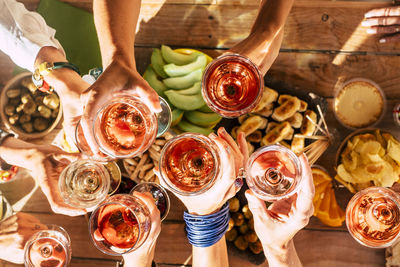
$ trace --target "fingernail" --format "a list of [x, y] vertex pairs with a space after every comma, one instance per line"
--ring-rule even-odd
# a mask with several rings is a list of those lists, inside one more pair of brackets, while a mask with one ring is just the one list
[[377, 30], [372, 28], [369, 28], [366, 30], [367, 34], [373, 34], [377, 33]]
[[217, 137], [215, 133], [210, 133], [209, 136], [209, 138], [216, 138]]
[[381, 39], [380, 38], [379, 43], [386, 43], [386, 39]]

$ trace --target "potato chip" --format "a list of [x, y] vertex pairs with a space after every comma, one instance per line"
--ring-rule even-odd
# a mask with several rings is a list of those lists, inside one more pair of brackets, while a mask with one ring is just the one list
[[379, 129], [377, 129], [376, 131], [375, 129], [375, 133], [374, 131], [377, 140], [381, 145], [382, 147], [386, 148], [387, 144], [387, 142], [382, 135]]
[[389, 156], [399, 164], [400, 164], [400, 147], [399, 143], [396, 142], [391, 139], [390, 138], [387, 142], [387, 152]]
[[343, 157], [342, 158], [342, 162], [345, 168], [350, 171], [355, 170], [359, 161], [359, 154], [354, 151], [352, 151], [348, 154], [347, 154]]
[[337, 174], [345, 181], [350, 183], [354, 183], [355, 182], [353, 178], [350, 173], [346, 170], [343, 164], [340, 164], [337, 169]]

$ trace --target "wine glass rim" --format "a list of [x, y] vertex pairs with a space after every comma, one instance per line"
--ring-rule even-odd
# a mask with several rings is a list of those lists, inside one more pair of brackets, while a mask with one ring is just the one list
[[34, 267], [35, 267], [33, 263], [31, 262], [28, 249], [30, 248], [34, 241], [36, 241], [40, 234], [42, 233], [49, 232], [51, 231], [60, 233], [66, 240], [60, 240], [52, 236], [48, 236], [44, 237], [55, 241], [62, 246], [66, 254], [65, 263], [62, 265], [67, 267], [71, 259], [71, 240], [69, 235], [67, 231], [62, 227], [58, 225], [52, 224], [46, 224], [46, 225], [48, 229], [44, 229], [37, 232], [32, 235], [25, 244], [24, 249], [24, 262], [25, 266]]
[[[138, 244], [142, 230], [140, 225], [139, 222], [138, 216], [137, 216], [135, 211], [130, 206], [120, 202], [116, 201], [112, 201], [108, 202], [108, 199], [107, 199], [102, 202], [104, 203], [99, 204], [96, 208], [91, 214], [90, 218], [89, 219], [89, 233], [92, 240], [92, 241], [96, 247], [98, 249], [102, 252], [108, 255], [115, 256], [119, 256], [133, 251], [138, 248], [134, 248]], [[122, 253], [114, 252], [109, 252], [113, 250], [110, 249], [106, 250], [102, 248], [97, 243], [102, 241], [96, 241], [94, 237], [93, 236], [92, 231], [94, 234], [94, 230], [92, 224], [94, 225], [94, 221], [98, 214], [99, 210], [103, 207], [107, 206], [108, 205], [117, 205], [122, 206], [130, 210], [137, 221], [138, 223], [138, 232], [137, 239], [131, 248]], [[144, 202], [138, 198], [130, 194], [116, 194], [108, 198], [112, 198], [119, 196], [122, 196], [134, 198], [135, 201], [140, 202]], [[97, 217], [96, 220], [98, 219]]]
[[[257, 105], [261, 98], [263, 93], [264, 83], [264, 79], [259, 68], [256, 64], [252, 62], [250, 58], [236, 53], [228, 53], [220, 55], [216, 58], [206, 66], [205, 70], [204, 70], [201, 82], [201, 89], [202, 95], [207, 105], [215, 112], [225, 117], [230, 118], [234, 118], [249, 112]], [[238, 111], [229, 110], [223, 107], [218, 107], [218, 110], [211, 104], [215, 102], [210, 99], [206, 86], [206, 81], [211, 71], [215, 65], [220, 63], [221, 59], [222, 60], [226, 59], [236, 57], [250, 65], [252, 69], [254, 69], [259, 79], [259, 87], [257, 95], [251, 103], [246, 107]], [[223, 111], [224, 115], [220, 113]], [[237, 115], [239, 111], [240, 115]]]
[[275, 144], [271, 145], [267, 145], [259, 148], [251, 154], [249, 158], [246, 163], [246, 182], [248, 185], [248, 181], [254, 179], [250, 174], [251, 167], [255, 160], [261, 155], [266, 152], [271, 151], [278, 151], [284, 153], [289, 156], [293, 163], [296, 169], [296, 173], [295, 186], [291, 191], [278, 195], [273, 195], [263, 192], [259, 190], [259, 192], [254, 192], [250, 185], [249, 188], [261, 198], [267, 201], [271, 202], [287, 198], [298, 192], [300, 186], [299, 186], [303, 178], [303, 171], [302, 166], [298, 157], [292, 150], [286, 147], [279, 144]]
[[[93, 121], [92, 128], [92, 133], [94, 137], [95, 143], [99, 146], [99, 150], [103, 153], [115, 159], [120, 159], [129, 158], [137, 156], [142, 153], [141, 149], [148, 143], [146, 142], [142, 142], [139, 147], [132, 152], [128, 154], [123, 154], [121, 155], [112, 153], [106, 149], [101, 145], [95, 132], [97, 127], [95, 127], [96, 123], [100, 118], [100, 114], [108, 108], [116, 104], [124, 104], [128, 105], [133, 108], [140, 113], [141, 117], [145, 120], [147, 120], [147, 117], [152, 117], [152, 124], [156, 124], [156, 129], [158, 128], [158, 123], [157, 119], [156, 114], [152, 112], [148, 106], [136, 96], [127, 94], [116, 94], [114, 98], [109, 101], [102, 106], [97, 112]], [[128, 98], [132, 100], [140, 102], [143, 106], [149, 110], [151, 116], [144, 116], [143, 111], [131, 103], [126, 102], [123, 98]], [[148, 132], [148, 128], [145, 124], [146, 132]], [[156, 137], [157, 131], [155, 131], [154, 140]]]
[[168, 194], [166, 189], [161, 185], [154, 182], [141, 182], [143, 183], [139, 183], [133, 187], [129, 193], [131, 196], [139, 186], [148, 184], [153, 186], [159, 189], [166, 198], [166, 209], [163, 216], [160, 219], [160, 221], [162, 221], [168, 216], [170, 209], [170, 198]]
[[[61, 196], [64, 202], [72, 206], [80, 208], [93, 208], [106, 199], [111, 185], [111, 178], [109, 173], [103, 163], [99, 162], [89, 159], [78, 159], [78, 160], [71, 162], [68, 166], [64, 168], [59, 177], [58, 186]], [[69, 189], [66, 193], [65, 188], [68, 188], [67, 184], [70, 184], [67, 180], [68, 176], [68, 172], [70, 171], [72, 167], [76, 166], [78, 171], [82, 168], [84, 164], [89, 164], [96, 167], [99, 170], [103, 172], [104, 176], [102, 180], [104, 184], [103, 183], [104, 188], [102, 189], [103, 193], [99, 199], [85, 200], [86, 205], [79, 202], [83, 199], [75, 200], [74, 198], [75, 194], [71, 194]], [[73, 175], [76, 176], [76, 174]]]
[[400, 237], [400, 231], [389, 241], [380, 245], [372, 245], [371, 243], [365, 242], [359, 239], [355, 234], [356, 231], [352, 231], [350, 226], [351, 214], [354, 207], [354, 203], [358, 200], [364, 195], [370, 192], [375, 192], [377, 189], [379, 193], [387, 194], [385, 195], [394, 201], [398, 209], [400, 210], [400, 195], [395, 191], [385, 187], [372, 186], [362, 190], [358, 192], [352, 197], [347, 205], [346, 210], [346, 226], [351, 236], [360, 244], [367, 247], [372, 248], [378, 249], [385, 248], [391, 246], [399, 241]]
[[[171, 139], [166, 143], [161, 151], [159, 163], [159, 168], [160, 178], [164, 181], [166, 185], [169, 190], [180, 195], [187, 196], [192, 196], [199, 195], [205, 192], [210, 189], [213, 184], [215, 183], [216, 179], [219, 174], [220, 162], [219, 154], [213, 146], [216, 145], [214, 141], [206, 136], [201, 134], [195, 133], [191, 133], [187, 132], [176, 136]], [[209, 149], [212, 154], [215, 164], [212, 178], [209, 181], [206, 186], [197, 191], [191, 192], [181, 190], [172, 183], [169, 179], [164, 173], [162, 163], [166, 153], [168, 149], [178, 141], [185, 139], [194, 139], [206, 145]]]

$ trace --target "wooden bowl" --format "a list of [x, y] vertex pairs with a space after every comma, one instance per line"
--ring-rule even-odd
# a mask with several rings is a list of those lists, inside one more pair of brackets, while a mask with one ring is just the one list
[[52, 124], [46, 129], [44, 131], [31, 133], [27, 133], [22, 129], [18, 126], [13, 125], [9, 123], [8, 118], [4, 111], [4, 108], [7, 103], [8, 99], [6, 95], [6, 91], [11, 88], [16, 87], [20, 84], [21, 80], [32, 75], [32, 73], [28, 72], [23, 73], [19, 74], [14, 77], [6, 83], [5, 87], [1, 90], [0, 101], [0, 117], [8, 131], [14, 134], [19, 138], [25, 140], [31, 139], [40, 138], [48, 134], [57, 126], [60, 121], [62, 117], [62, 107], [60, 99], [59, 111], [57, 116], [54, 120]]

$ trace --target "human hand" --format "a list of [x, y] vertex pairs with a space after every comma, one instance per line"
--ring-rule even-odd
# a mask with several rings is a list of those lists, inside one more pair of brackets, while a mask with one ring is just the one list
[[314, 209], [312, 201], [314, 194], [314, 188], [311, 170], [305, 155], [303, 154], [300, 159], [303, 170], [303, 177], [299, 185], [299, 191], [291, 197], [274, 202], [267, 209], [265, 202], [257, 197], [249, 190], [246, 191], [246, 197], [248, 201], [249, 208], [253, 215], [255, 231], [261, 242], [263, 244], [264, 250], [278, 250], [282, 248], [287, 248], [290, 242], [296, 233], [307, 225], [310, 217], [312, 216]]
[[26, 167], [30, 170], [32, 175], [36, 180], [45, 196], [46, 196], [53, 211], [56, 213], [72, 216], [76, 216], [85, 214], [86, 210], [75, 208], [66, 204], [63, 200], [60, 193], [58, 183], [59, 177], [62, 171], [72, 162], [80, 158], [80, 154], [74, 153], [67, 153], [57, 147], [45, 145], [47, 146], [37, 146], [36, 153], [32, 156], [30, 161]]
[[230, 49], [227, 53], [236, 53], [246, 57], [250, 59], [259, 69], [263, 77], [267, 72], [277, 57], [280, 49], [283, 38], [283, 28], [280, 31], [274, 34], [268, 34], [256, 32], [251, 33], [248, 37]]
[[161, 112], [161, 107], [159, 102], [159, 98], [157, 94], [140, 75], [135, 68], [126, 64], [121, 60], [114, 60], [105, 70], [103, 74], [99, 77], [97, 81], [85, 91], [82, 97], [85, 104], [83, 115], [81, 119], [81, 123], [86, 140], [92, 151], [97, 154], [98, 150], [96, 147], [94, 137], [92, 131], [92, 126], [97, 113], [105, 104], [119, 94], [125, 94], [134, 95], [140, 98], [150, 109], [153, 113]]
[[365, 18], [361, 25], [368, 27], [366, 31], [369, 34], [377, 34], [381, 35], [379, 41], [381, 43], [394, 42], [400, 40], [400, 6], [389, 6], [391, 7], [380, 8], [371, 10], [364, 14]]
[[[222, 206], [240, 190], [242, 183], [241, 178], [238, 182], [240, 183], [235, 182], [239, 173], [239, 169], [243, 167], [246, 159], [244, 155], [247, 155], [247, 144], [243, 133], [238, 134], [239, 147], [231, 136], [227, 133], [225, 129], [221, 127], [218, 131], [218, 136], [212, 133], [208, 136], [217, 146], [218, 152], [220, 159], [220, 168], [214, 185], [205, 192], [198, 195], [190, 196], [185, 196], [173, 193], [184, 203], [189, 213], [200, 215], [206, 215], [214, 213], [219, 210]], [[161, 185], [167, 188], [162, 179], [160, 179]], [[160, 177], [158, 170], [155, 170], [156, 175]]]
[[137, 249], [129, 253], [123, 255], [125, 266], [151, 266], [154, 255], [155, 248], [158, 237], [161, 231], [161, 226], [160, 213], [158, 209], [155, 204], [154, 200], [150, 194], [146, 193], [134, 192], [133, 195], [141, 200], [146, 204], [150, 211], [151, 227], [150, 232], [145, 242]]
[[0, 259], [8, 261], [19, 264], [23, 264], [24, 260], [24, 248], [25, 244], [32, 235], [38, 231], [48, 229], [45, 225], [41, 224], [39, 220], [33, 216], [29, 214], [19, 212], [1, 222], [0, 223]]

